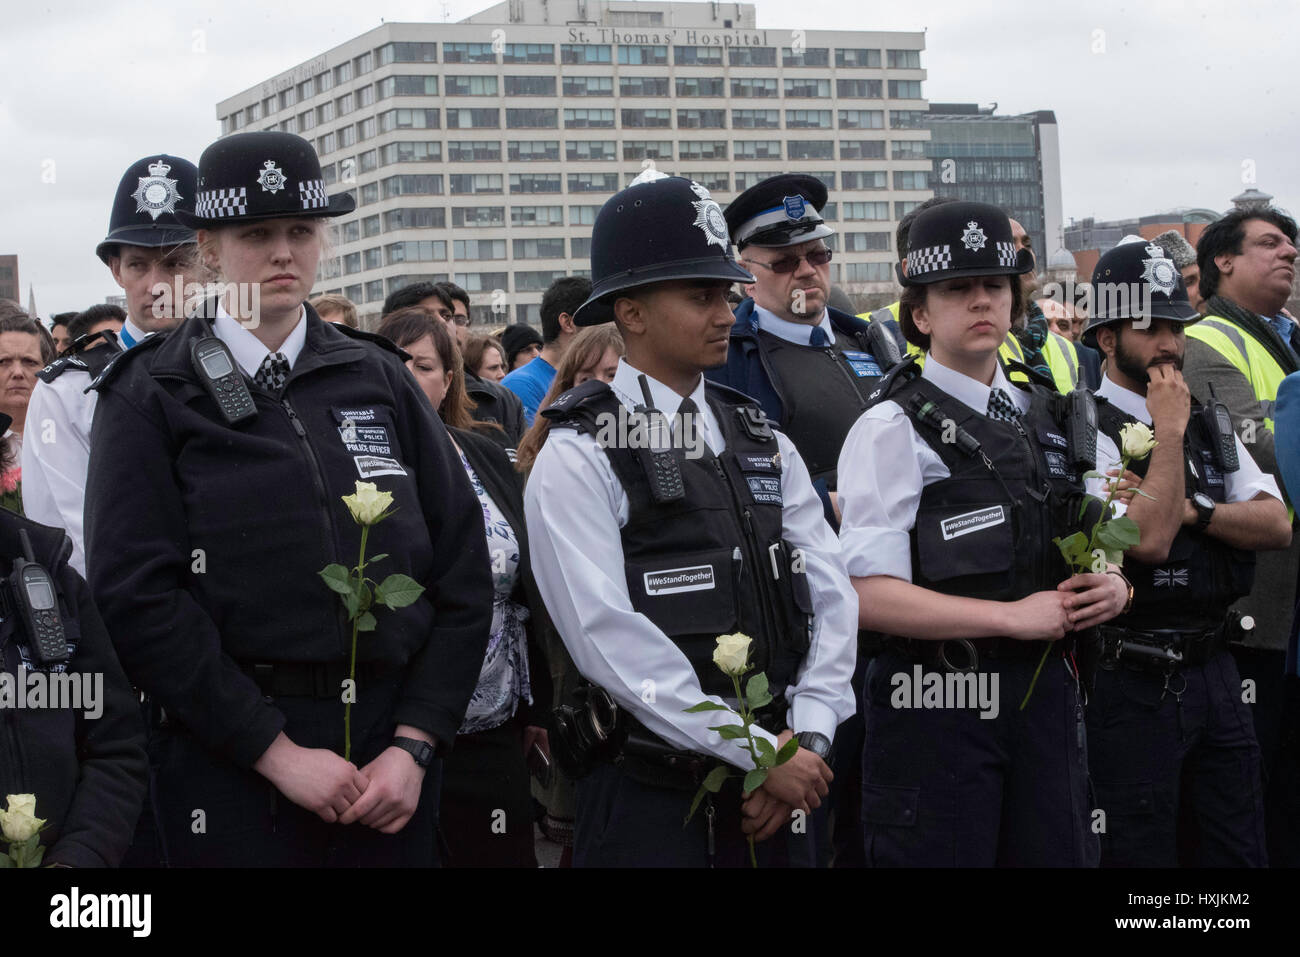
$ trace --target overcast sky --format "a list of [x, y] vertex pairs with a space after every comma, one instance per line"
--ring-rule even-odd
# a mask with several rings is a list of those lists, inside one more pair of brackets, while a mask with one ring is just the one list
[[[986, 3], [934, 0], [866, 4], [858, 0], [756, 0], [759, 29], [926, 30], [924, 95], [931, 101], [997, 102], [999, 114], [1054, 109], [1060, 125], [1064, 217], [1121, 218], [1187, 205], [1223, 210], [1251, 176], [1285, 208], [1297, 209], [1300, 144], [1294, 64], [1300, 8], [1293, 0], [1156, 0], [1078, 3], [1008, 0]], [[105, 234], [113, 190], [126, 166], [150, 152], [168, 152], [194, 159], [218, 134], [215, 103], [387, 21], [456, 20], [492, 5], [488, 0], [440, 2], [321, 0], [314, 5], [245, 0], [159, 5], [115, 1], [26, 3], [10, 0], [4, 8], [0, 58], [0, 254], [18, 253], [23, 305], [32, 283], [41, 315], [85, 307], [119, 291], [92, 251]]]

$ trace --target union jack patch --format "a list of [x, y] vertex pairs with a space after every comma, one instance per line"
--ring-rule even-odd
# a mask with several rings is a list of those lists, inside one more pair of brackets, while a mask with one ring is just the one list
[[1189, 583], [1187, 568], [1160, 568], [1153, 571], [1153, 586], [1158, 587], [1186, 587]]

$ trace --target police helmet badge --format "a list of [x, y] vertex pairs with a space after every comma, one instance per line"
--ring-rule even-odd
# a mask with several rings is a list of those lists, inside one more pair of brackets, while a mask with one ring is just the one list
[[136, 213], [146, 212], [155, 220], [164, 213], [170, 214], [174, 212], [176, 202], [182, 198], [177, 188], [177, 180], [166, 177], [172, 167], [161, 159], [150, 164], [148, 168], [149, 175], [145, 177], [138, 177], [138, 188], [131, 194], [137, 203]]
[[976, 221], [972, 220], [967, 223], [967, 227], [961, 237], [962, 242], [966, 249], [973, 251], [978, 251], [984, 248], [987, 238], [983, 230]]
[[274, 193], [285, 188], [286, 179], [282, 170], [276, 166], [274, 160], [267, 160], [259, 174], [258, 181], [264, 191]]
[[1144, 247], [1149, 258], [1143, 260], [1144, 269], [1141, 279], [1166, 296], [1171, 296], [1175, 290], [1180, 275], [1172, 260], [1166, 257], [1165, 250], [1154, 242]]
[[804, 196], [795, 194], [794, 196], [784, 196], [782, 202], [786, 217], [791, 220], [799, 220], [804, 217], [806, 209], [806, 202]]
[[731, 242], [725, 217], [718, 203], [712, 199], [707, 189], [699, 184], [692, 182], [691, 190], [702, 199], [691, 202], [696, 211], [696, 217], [692, 225], [698, 226], [705, 234], [708, 244], [718, 244], [725, 252]]

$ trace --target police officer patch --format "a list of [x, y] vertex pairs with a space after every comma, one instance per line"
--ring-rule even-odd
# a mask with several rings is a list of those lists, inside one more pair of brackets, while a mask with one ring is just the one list
[[870, 353], [846, 350], [841, 353], [852, 370], [859, 377], [882, 376], [882, 371], [875, 359]]
[[790, 220], [799, 220], [803, 218], [805, 214], [806, 206], [805, 198], [801, 195], [783, 197], [783, 203], [785, 214]]
[[1166, 257], [1164, 249], [1158, 245], [1153, 243], [1146, 246], [1145, 251], [1150, 258], [1143, 260], [1144, 269], [1142, 275], [1142, 281], [1147, 282], [1157, 290], [1166, 296], [1171, 296], [1177, 285], [1179, 274], [1172, 260]]
[[274, 193], [285, 188], [286, 179], [282, 170], [276, 166], [274, 160], [267, 160], [259, 174], [258, 181], [264, 191]]
[[717, 202], [711, 199], [692, 202], [697, 214], [693, 224], [698, 227], [705, 233], [708, 244], [717, 244], [726, 252], [730, 241], [726, 221], [721, 209]]
[[984, 248], [987, 238], [982, 228], [978, 225], [976, 221], [969, 221], [966, 228], [961, 237], [962, 242], [966, 249], [973, 251], [978, 251]]
[[160, 160], [150, 164], [148, 168], [149, 176], [138, 178], [138, 188], [131, 194], [137, 203], [136, 213], [146, 212], [155, 220], [164, 213], [170, 214], [174, 212], [175, 204], [181, 197], [177, 188], [177, 180], [168, 178], [167, 174], [172, 166]]

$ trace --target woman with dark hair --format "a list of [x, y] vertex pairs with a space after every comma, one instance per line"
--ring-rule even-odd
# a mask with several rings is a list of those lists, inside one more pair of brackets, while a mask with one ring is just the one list
[[386, 316], [377, 332], [411, 355], [406, 364], [447, 427], [480, 504], [495, 588], [490, 634], [477, 685], [456, 739], [453, 754], [444, 762], [440, 816], [441, 830], [449, 852], [448, 867], [536, 866], [529, 784], [529, 765], [540, 768], [550, 761], [545, 724], [551, 698], [546, 659], [537, 636], [550, 626], [529, 568], [521, 482], [506, 453], [483, 433], [500, 428], [494, 423], [477, 422], [469, 415], [473, 405], [466, 393], [461, 355], [447, 326], [418, 308], [406, 308]]
[[504, 348], [497, 338], [481, 334], [475, 334], [468, 338], [464, 351], [465, 364], [476, 376], [487, 381], [499, 383], [506, 375], [505, 365]]
[[[887, 637], [865, 674], [862, 812], [869, 866], [1096, 866], [1098, 849], [1091, 823], [1082, 696], [1073, 635], [1112, 618], [1123, 609], [1130, 592], [1121, 574], [1072, 575], [1052, 539], [1080, 530], [1083, 487], [1077, 466], [1087, 451], [1072, 446], [1062, 422], [1065, 400], [1043, 386], [1018, 387], [1009, 381], [998, 360], [998, 349], [1022, 303], [1019, 276], [1033, 267], [1030, 253], [1015, 248], [1007, 215], [984, 203], [955, 202], [923, 212], [911, 227], [899, 320], [908, 340], [927, 351], [923, 373], [910, 359], [882, 380], [880, 401], [863, 414], [848, 435], [839, 460], [842, 548], [859, 601], [859, 626]], [[942, 696], [960, 678], [963, 695]]]

